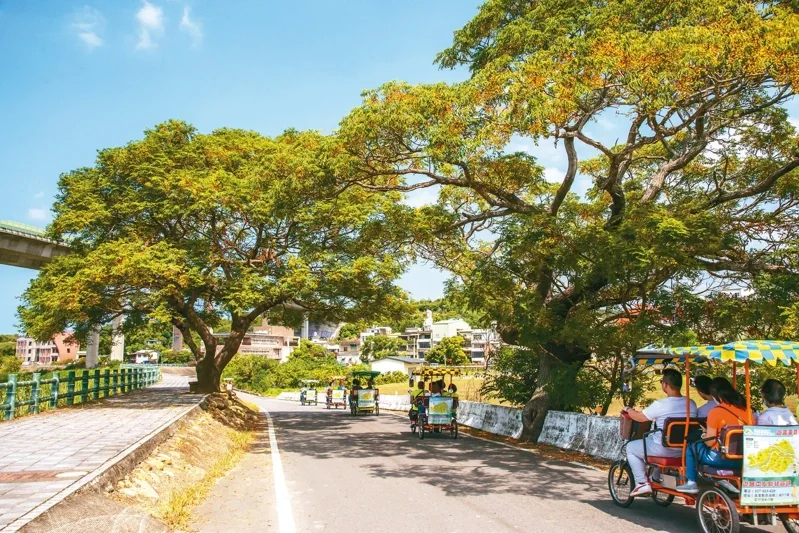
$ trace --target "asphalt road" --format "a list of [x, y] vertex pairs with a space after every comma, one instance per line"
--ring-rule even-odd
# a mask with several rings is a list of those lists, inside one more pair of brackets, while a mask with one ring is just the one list
[[[378, 417], [371, 415], [351, 417], [350, 412], [247, 396], [270, 413], [274, 425], [296, 532], [405, 532], [419, 529], [447, 533], [490, 533], [528, 531], [575, 533], [605, 531], [685, 533], [699, 530], [694, 508], [676, 504], [662, 509], [648, 499], [637, 500], [628, 510], [614, 506], [607, 492], [606, 473], [577, 464], [546, 460], [529, 452], [461, 434], [456, 441], [445, 435], [432, 435], [422, 441], [410, 434], [407, 418], [384, 412]], [[742, 528], [742, 531], [785, 531], [781, 526], [773, 528]]]

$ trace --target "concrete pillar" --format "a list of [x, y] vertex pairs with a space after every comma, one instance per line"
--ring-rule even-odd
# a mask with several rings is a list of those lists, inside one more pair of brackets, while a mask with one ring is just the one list
[[97, 367], [99, 360], [99, 346], [100, 326], [94, 326], [89, 332], [87, 337], [86, 352], [86, 368], [93, 368]]
[[115, 360], [124, 361], [124, 355], [125, 341], [124, 336], [121, 331], [122, 324], [124, 323], [124, 315], [120, 315], [112, 321], [112, 331], [111, 360]]
[[171, 350], [176, 351], [181, 351], [183, 348], [183, 336], [181, 331], [173, 325], [172, 336]]
[[307, 315], [303, 315], [303, 320], [301, 332], [301, 339], [309, 339], [309, 321]]

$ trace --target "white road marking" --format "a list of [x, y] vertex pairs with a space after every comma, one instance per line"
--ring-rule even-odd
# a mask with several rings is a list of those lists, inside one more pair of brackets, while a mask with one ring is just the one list
[[290, 500], [276, 438], [272, 419], [268, 411], [261, 407], [267, 418], [268, 424], [268, 432], [270, 443], [272, 463], [272, 467], [274, 475], [275, 495], [278, 519], [279, 533], [295, 533], [296, 529], [291, 507]]

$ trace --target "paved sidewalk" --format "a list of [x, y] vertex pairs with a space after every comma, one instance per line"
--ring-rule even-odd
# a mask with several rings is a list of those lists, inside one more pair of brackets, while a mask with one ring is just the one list
[[116, 462], [121, 455], [126, 455], [145, 441], [150, 436], [179, 418], [199, 402], [203, 396], [187, 394], [189, 377], [164, 373], [160, 383], [147, 389], [116, 396], [86, 405], [50, 411], [0, 424], [0, 529], [3, 533], [16, 531], [51, 507], [94, 479]]

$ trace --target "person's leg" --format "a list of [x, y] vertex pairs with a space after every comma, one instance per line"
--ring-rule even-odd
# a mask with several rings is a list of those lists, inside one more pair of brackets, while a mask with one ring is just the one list
[[693, 443], [686, 449], [686, 483], [675, 488], [679, 491], [690, 494], [694, 494], [698, 493], [698, 486], [696, 482], [699, 464], [707, 464], [707, 455], [710, 450], [704, 442]]
[[732, 470], [740, 468], [742, 464], [741, 460], [726, 459], [715, 449], [709, 449], [707, 453], [703, 458], [702, 463], [711, 466], [722, 469], [728, 469]]
[[627, 452], [627, 460], [630, 465], [636, 485], [633, 493], [642, 493], [651, 492], [647, 479], [644, 458], [644, 440], [636, 440], [628, 443], [626, 450]]

